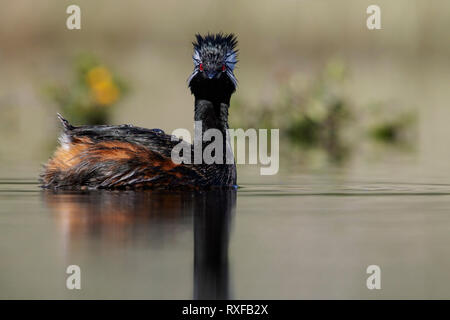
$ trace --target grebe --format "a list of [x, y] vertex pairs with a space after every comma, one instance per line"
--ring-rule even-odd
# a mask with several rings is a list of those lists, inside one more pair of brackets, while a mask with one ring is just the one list
[[[197, 189], [216, 187], [236, 188], [236, 167], [234, 161], [230, 165], [225, 159], [231, 145], [223, 140], [223, 163], [202, 164], [176, 163], [171, 159], [171, 151], [180, 141], [158, 129], [146, 129], [128, 125], [110, 126], [106, 125], [90, 126], [74, 126], [58, 114], [64, 130], [59, 140], [60, 144], [53, 156], [44, 166], [44, 170], [41, 176], [41, 184], [42, 188], [83, 190], [88, 189], [176, 189], [180, 188]], [[202, 123], [202, 132], [211, 129], [218, 129], [226, 140], [228, 125], [228, 111], [231, 96], [236, 89], [237, 83], [233, 70], [237, 61], [237, 40], [233, 34], [224, 35], [220, 33], [215, 35], [209, 34], [205, 36], [197, 35], [193, 54], [194, 69], [188, 80], [188, 85], [195, 98], [194, 120]], [[192, 155], [194, 154], [194, 145], [189, 145]], [[202, 143], [202, 149], [208, 146]]]

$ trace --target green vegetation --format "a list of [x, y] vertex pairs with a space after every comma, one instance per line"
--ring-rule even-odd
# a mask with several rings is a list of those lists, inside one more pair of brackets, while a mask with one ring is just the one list
[[386, 104], [377, 104], [371, 108], [370, 124], [368, 126], [369, 137], [375, 141], [387, 144], [407, 144], [410, 142], [413, 129], [416, 122], [416, 115], [412, 112], [400, 111], [396, 109], [392, 110]]
[[415, 121], [415, 113], [394, 113], [384, 104], [379, 104], [374, 107], [362, 106], [357, 107], [350, 94], [346, 93], [345, 86], [349, 73], [344, 63], [338, 59], [333, 59], [320, 71], [315, 79], [306, 79], [297, 74], [289, 75], [287, 82], [279, 84], [279, 91], [271, 101], [262, 103], [256, 107], [240, 101], [234, 101], [235, 110], [231, 113], [231, 123], [233, 127], [279, 128], [282, 140], [288, 140], [292, 147], [296, 147], [304, 152], [316, 152], [321, 150], [326, 153], [329, 161], [340, 162], [349, 156], [358, 143], [368, 141], [382, 142], [388, 144], [406, 143], [410, 140]]

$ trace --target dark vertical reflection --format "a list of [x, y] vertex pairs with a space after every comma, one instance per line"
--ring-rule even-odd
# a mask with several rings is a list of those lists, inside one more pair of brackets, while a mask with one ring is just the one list
[[56, 193], [49, 191], [43, 192], [44, 200], [53, 211], [55, 220], [61, 233], [65, 251], [69, 256], [72, 250], [78, 250], [79, 242], [87, 243], [86, 254], [95, 257], [95, 252], [99, 247], [99, 242], [109, 248], [113, 247], [147, 246], [157, 250], [163, 250], [172, 244], [168, 239], [176, 238], [179, 231], [191, 229], [193, 220], [194, 246], [194, 299], [229, 299], [229, 281], [228, 250], [230, 225], [236, 202], [236, 190], [216, 190], [200, 192], [155, 192], [151, 191], [135, 192], [129, 191], [117, 192], [101, 191], [77, 193], [62, 192]]
[[222, 191], [207, 192], [202, 196], [196, 198], [194, 220], [194, 299], [229, 299], [229, 274], [228, 251], [230, 227], [231, 218], [234, 211], [236, 199], [236, 191], [232, 190]]

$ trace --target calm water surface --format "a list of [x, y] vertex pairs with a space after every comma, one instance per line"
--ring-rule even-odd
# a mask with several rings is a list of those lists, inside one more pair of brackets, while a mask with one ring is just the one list
[[[67, 299], [90, 298], [163, 299], [220, 298], [243, 299], [357, 298], [380, 299], [405, 298], [450, 298], [450, 184], [359, 182], [346, 181], [339, 183], [311, 177], [291, 178], [288, 184], [244, 184], [238, 191], [190, 192], [113, 192], [105, 191], [82, 193], [41, 191], [34, 180], [0, 179], [0, 298], [58, 298]], [[366, 267], [372, 264], [380, 265], [382, 272], [382, 289], [369, 291], [366, 287]], [[66, 267], [71, 264], [80, 265], [82, 290], [66, 290]]]

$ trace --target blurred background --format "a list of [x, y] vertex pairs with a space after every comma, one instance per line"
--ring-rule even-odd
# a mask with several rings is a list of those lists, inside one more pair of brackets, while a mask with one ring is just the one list
[[[445, 1], [378, 1], [382, 15], [382, 30], [367, 30], [366, 25], [366, 9], [371, 1], [263, 1], [196, 1], [182, 2], [169, 0], [164, 2], [120, 1], [76, 1], [81, 8], [82, 30], [68, 30], [65, 24], [68, 16], [65, 12], [71, 1], [1, 1], [0, 28], [0, 176], [34, 178], [55, 146], [59, 127], [55, 114], [61, 112], [74, 123], [107, 122], [116, 124], [125, 123], [171, 131], [176, 128], [192, 128], [193, 98], [185, 85], [192, 68], [191, 55], [193, 34], [219, 31], [236, 33], [239, 39], [240, 59], [236, 72], [240, 87], [232, 100], [231, 127], [281, 128], [281, 169], [285, 171], [343, 166], [352, 173], [376, 171], [381, 164], [387, 176], [393, 173], [418, 174], [432, 168], [438, 179], [442, 171], [450, 169], [450, 149], [446, 147], [450, 131], [447, 121], [450, 117], [448, 84], [450, 79], [450, 4]], [[95, 67], [106, 69], [106, 77], [114, 78], [112, 84], [99, 93], [90, 92], [86, 74]], [[386, 164], [394, 163], [392, 172], [386, 172]], [[103, 100], [103, 105], [92, 101], [96, 97]]]
[[[193, 298], [202, 290], [221, 286], [222, 294], [232, 298], [449, 298], [450, 180], [450, 107], [450, 1], [440, 0], [373, 0], [194, 1], [103, 1], [12, 1], [0, 0], [0, 298]], [[261, 177], [258, 166], [239, 166], [237, 195], [152, 195], [103, 193], [86, 195], [42, 193], [36, 183], [41, 166], [55, 149], [60, 128], [55, 113], [60, 112], [75, 124], [97, 123], [128, 124], [167, 131], [193, 127], [193, 100], [186, 81], [192, 70], [192, 44], [195, 33], [232, 32], [238, 36], [240, 53], [236, 73], [240, 84], [230, 107], [230, 128], [280, 128], [280, 174]], [[86, 280], [78, 293], [65, 289], [66, 266], [80, 263]], [[370, 291], [365, 287], [366, 267], [372, 263], [382, 266], [382, 291]], [[81, 6], [81, 30], [66, 29], [66, 8], [73, 3]], [[381, 6], [381, 30], [366, 29], [367, 9], [372, 3]], [[214, 263], [199, 258], [210, 253]]]

